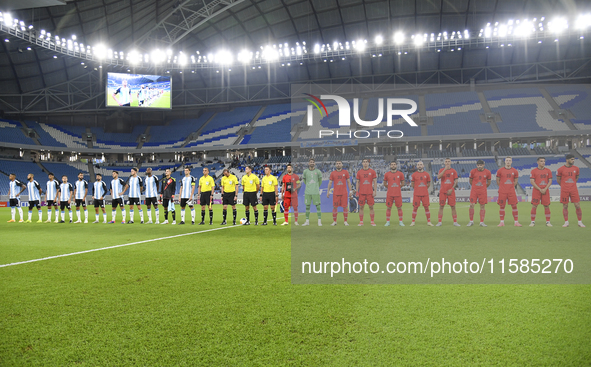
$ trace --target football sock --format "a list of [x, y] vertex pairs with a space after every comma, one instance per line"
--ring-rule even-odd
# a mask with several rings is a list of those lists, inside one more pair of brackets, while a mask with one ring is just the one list
[[95, 221], [98, 221], [99, 219], [99, 215], [97, 212], [95, 215]]
[[389, 223], [391, 216], [391, 207], [387, 207], [386, 214], [386, 219]]
[[250, 211], [248, 210], [246, 210], [245, 213], [246, 218], [249, 223], [250, 220]]
[[457, 223], [457, 214], [453, 214], [452, 216], [454, 224], [455, 223]]
[[364, 212], [362, 208], [361, 210], [360, 208], [359, 213], [360, 222], [363, 222], [364, 216]]
[[103, 214], [103, 219], [105, 223], [107, 220], [107, 215], [105, 211]]
[[344, 221], [347, 222], [348, 218], [349, 211], [348, 213], [348, 207], [344, 207], [343, 215], [344, 217]]
[[31, 220], [32, 216], [32, 210], [29, 210], [28, 213], [28, 220]]
[[80, 210], [76, 210], [77, 220], [81, 220], [80, 214]]
[[40, 221], [42, 221], [42, 210], [38, 210], [39, 220]]
[[530, 214], [531, 214], [531, 221], [533, 222], [535, 221], [537, 208], [533, 206], [532, 206]]
[[65, 211], [61, 211], [61, 220], [64, 221], [65, 221]]
[[155, 210], [155, 217], [157, 218], [155, 218], [158, 223], [159, 219], [159, 210], [157, 207]]
[[205, 210], [201, 210], [201, 216], [202, 222], [204, 222], [205, 216]]
[[233, 221], [236, 222], [237, 214], [237, 210], [235, 209], [233, 209]]
[[168, 220], [168, 213], [169, 213], [167, 208], [165, 208], [164, 211], [164, 216], [165, 220]]
[[582, 210], [579, 206], [579, 208], [576, 208], [576, 213], [578, 220], [578, 221], [582, 221]]
[[172, 211], [172, 217], [173, 221], [176, 221], [176, 211]]
[[500, 210], [500, 220], [503, 221], [504, 221], [505, 215], [505, 210], [506, 209], [502, 208]]
[[305, 214], [306, 216], [306, 220], [309, 220], [310, 214], [310, 209], [311, 205], [309, 204], [306, 205], [306, 210]]
[[275, 211], [272, 211], [272, 214], [273, 222], [276, 223], [276, 217], [277, 215]]
[[417, 210], [415, 208], [412, 212], [412, 221], [414, 222], [416, 218], [417, 214]]
[[545, 209], [545, 213], [546, 221], [549, 222], [551, 217], [550, 208], [548, 207], [543, 208]]
[[480, 222], [484, 222], [485, 214], [485, 209], [481, 209], [480, 212]]
[[512, 213], [515, 221], [518, 221], [518, 210], [516, 205], [512, 205]]
[[438, 213], [438, 222], [442, 222], [442, 213]]
[[316, 205], [318, 220], [321, 220], [321, 216], [322, 214], [321, 209], [321, 205], [319, 204]]
[[72, 210], [69, 210], [69, 218], [71, 222], [73, 219], [73, 214]]
[[375, 217], [375, 213], [370, 213], [370, 218], [371, 222], [374, 222]]
[[289, 218], [289, 211], [287, 210], [284, 211], [284, 216], [285, 222], [288, 222]]
[[122, 221], [124, 221], [125, 223], [126, 217], [126, 212], [123, 208], [122, 211]]
[[209, 214], [210, 222], [214, 221], [213, 220], [213, 210], [209, 210]]
[[11, 212], [12, 220], [15, 220], [16, 210], [14, 207], [11, 207]]
[[181, 209], [181, 222], [184, 222], [185, 220], [185, 209]]
[[264, 221], [266, 224], [268, 217], [268, 210], [265, 209], [264, 212]]
[[195, 215], [196, 217], [195, 209], [193, 208], [191, 208], [191, 216], [192, 222], [195, 222]]
[[255, 221], [258, 222], [258, 219], [259, 215], [258, 210], [256, 210], [254, 211]]
[[139, 209], [138, 210], [140, 217], [140, 219], [143, 223], [144, 219], [143, 211], [141, 208]]
[[86, 208], [84, 209], [85, 221], [88, 221], [88, 210]]
[[474, 208], [469, 208], [469, 218], [470, 222], [472, 222], [474, 217], [475, 212]]
[[297, 210], [296, 209], [295, 207], [294, 210], [294, 215], [295, 221], [298, 221], [298, 216], [299, 214]]
[[130, 221], [134, 221], [134, 210], [132, 209], [131, 208], [129, 212], [130, 214]]
[[48, 220], [52, 221], [51, 220], [52, 216], [52, 210], [50, 209], [48, 209]]
[[430, 219], [431, 217], [429, 209], [426, 208], [425, 212], [427, 220], [428, 220], [429, 223], [431, 219]]
[[116, 210], [112, 210], [112, 221], [115, 221], [116, 215]]
[[223, 209], [223, 221], [225, 222], [227, 218], [227, 209]]
[[398, 211], [399, 221], [403, 221], [403, 213], [402, 208], [398, 208]]
[[333, 219], [333, 222], [336, 222], [337, 220], [337, 214], [338, 212], [336, 207], [333, 207], [332, 215]]
[[21, 221], [23, 218], [23, 212], [21, 207], [18, 207], [18, 210]]
[[563, 216], [565, 221], [568, 221], [568, 208], [564, 208], [563, 206]]
[[152, 213], [151, 209], [147, 209], [147, 211], [148, 221], [151, 222], [152, 220]]

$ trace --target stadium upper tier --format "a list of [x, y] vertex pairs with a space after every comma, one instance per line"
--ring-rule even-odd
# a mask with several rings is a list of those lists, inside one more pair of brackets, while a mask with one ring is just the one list
[[9, 143], [22, 144], [34, 145], [36, 143], [31, 138], [27, 137], [23, 131], [21, 130], [22, 126], [19, 122], [3, 119], [0, 122], [0, 141]]
[[[387, 95], [382, 98], [383, 115], [379, 126], [371, 127], [357, 126], [354, 121], [353, 99], [349, 99], [352, 129], [400, 130], [407, 136], [483, 135], [497, 133], [565, 131], [572, 129], [591, 129], [591, 86], [580, 84], [522, 88], [508, 88], [489, 90], [477, 93], [473, 91], [428, 93], [422, 99], [417, 95], [395, 96], [414, 100], [419, 108], [412, 116], [424, 126], [412, 127], [401, 116], [393, 116], [393, 126], [386, 127], [387, 114], [386, 101]], [[135, 126], [130, 133], [107, 133], [101, 128], [91, 128], [25, 121], [27, 127], [35, 131], [40, 145], [64, 148], [88, 147], [86, 133], [91, 132], [94, 136], [93, 146], [100, 149], [137, 147], [141, 134], [148, 134], [148, 140], [142, 146], [155, 148], [202, 147], [233, 145], [241, 138], [240, 145], [259, 144], [318, 139], [320, 130], [338, 131], [343, 139], [351, 128], [339, 126], [339, 110], [336, 102], [324, 100], [327, 112], [313, 108], [313, 126], [307, 126], [305, 116], [308, 104], [302, 102], [238, 107], [230, 111], [220, 112], [206, 111], [199, 118], [168, 121], [166, 125], [148, 127], [144, 125]], [[0, 142], [35, 145], [35, 140], [27, 137], [19, 122], [4, 120], [0, 123]], [[366, 122], [378, 119], [380, 98], [372, 97], [359, 100], [359, 117]], [[554, 118], [556, 105], [565, 110], [573, 125], [568, 124], [563, 120]], [[496, 122], [488, 121], [491, 113], [497, 117]], [[407, 105], [395, 106], [393, 108], [406, 109]], [[484, 106], [485, 100], [490, 112]], [[336, 133], [329, 138], [337, 138]]]

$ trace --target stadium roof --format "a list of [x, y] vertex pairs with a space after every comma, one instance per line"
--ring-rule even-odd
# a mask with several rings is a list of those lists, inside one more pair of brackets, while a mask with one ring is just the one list
[[[260, 50], [261, 46], [279, 43], [316, 45], [367, 39], [371, 42], [378, 36], [389, 39], [398, 31], [408, 35], [470, 30], [476, 33], [488, 23], [503, 22], [518, 18], [538, 19], [560, 15], [573, 17], [591, 10], [591, 6], [587, 0], [566, 1], [550, 0], [425, 0], [403, 1], [339, 0], [147, 0], [21, 1], [9, 0], [8, 8], [0, 10], [34, 27], [68, 39], [74, 34], [78, 42], [88, 46], [102, 44], [114, 50], [128, 53], [132, 50], [149, 53], [156, 47], [195, 55], [197, 50], [202, 55], [227, 50], [236, 54], [242, 50]], [[550, 42], [529, 48], [523, 47], [480, 47], [437, 51], [411, 52], [405, 55], [390, 53], [378, 58], [367, 55], [326, 60], [318, 59], [270, 68], [244, 68], [244, 76], [232, 78], [232, 83], [263, 84], [269, 82], [294, 82], [426, 70], [440, 70], [497, 65], [507, 65], [589, 58], [590, 47], [580, 47], [589, 40], [570, 37], [556, 44]], [[92, 72], [97, 63], [82, 62], [79, 58], [58, 54], [15, 37], [7, 37], [0, 48], [0, 94], [20, 94], [52, 86]], [[215, 87], [221, 83], [212, 69], [196, 71], [194, 76], [183, 76], [182, 85], [193, 88]], [[127, 71], [127, 67], [110, 67], [106, 70]], [[46, 3], [65, 3], [61, 5], [46, 7]], [[14, 10], [27, 3], [31, 8]]]

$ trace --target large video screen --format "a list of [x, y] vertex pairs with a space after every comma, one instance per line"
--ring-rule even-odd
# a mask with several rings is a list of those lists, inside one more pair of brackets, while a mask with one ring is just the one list
[[106, 103], [107, 107], [143, 108], [164, 109], [171, 109], [171, 80], [170, 76], [149, 75], [137, 74], [113, 73], [108, 73], [107, 80]]

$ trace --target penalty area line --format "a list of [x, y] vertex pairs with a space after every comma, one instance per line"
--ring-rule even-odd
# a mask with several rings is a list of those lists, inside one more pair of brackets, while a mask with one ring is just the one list
[[129, 246], [146, 243], [175, 238], [197, 234], [215, 231], [232, 228], [237, 228], [240, 226], [230, 226], [226, 227], [223, 227], [201, 231], [185, 233], [176, 235], [158, 238], [151, 239], [129, 243], [88, 250], [58, 255], [50, 256], [42, 258], [11, 263], [7, 264], [1, 264], [0, 268], [23, 264], [31, 263], [36, 262], [53, 259], [83, 254], [105, 250]]

